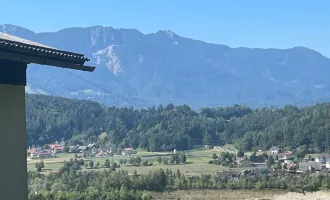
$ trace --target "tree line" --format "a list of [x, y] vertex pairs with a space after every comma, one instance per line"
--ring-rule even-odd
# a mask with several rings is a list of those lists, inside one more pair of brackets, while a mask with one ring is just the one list
[[204, 108], [197, 112], [186, 105], [178, 106], [171, 104], [165, 106], [161, 105], [157, 107], [153, 106], [147, 109], [143, 109], [107, 107], [93, 101], [68, 99], [57, 97], [27, 94], [27, 127], [28, 145], [41, 145], [64, 139], [73, 145], [82, 144], [93, 142], [100, 146], [105, 145], [122, 148], [126, 147], [139, 148], [151, 151], [185, 150], [200, 145], [223, 145], [231, 142], [241, 151], [246, 151], [262, 149], [268, 149], [272, 146], [277, 145], [285, 149], [302, 148], [312, 152], [323, 152], [327, 150], [327, 121], [329, 113], [330, 103], [324, 103], [306, 107], [299, 107], [288, 105], [282, 108], [271, 108], [253, 109], [240, 105], [229, 107]]

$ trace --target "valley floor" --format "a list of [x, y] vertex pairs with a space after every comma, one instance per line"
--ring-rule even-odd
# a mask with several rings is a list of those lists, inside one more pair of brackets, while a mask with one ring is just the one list
[[330, 200], [330, 191], [321, 191], [313, 193], [305, 193], [307, 194], [287, 192], [283, 190], [263, 190], [259, 191], [255, 190], [191, 190], [189, 191], [176, 191], [168, 193], [169, 192], [159, 193], [153, 193], [153, 199], [160, 200], [180, 199], [181, 200]]

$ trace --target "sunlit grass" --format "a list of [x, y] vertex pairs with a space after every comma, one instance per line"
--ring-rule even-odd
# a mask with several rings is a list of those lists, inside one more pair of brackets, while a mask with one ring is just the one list
[[[122, 159], [126, 159], [126, 165], [124, 164], [117, 170], [126, 170], [130, 173], [134, 173], [135, 169], [139, 174], [143, 173], [147, 173], [151, 170], [163, 168], [164, 169], [179, 170], [183, 173], [187, 175], [210, 174], [214, 174], [220, 170], [225, 170], [229, 168], [218, 165], [208, 164], [209, 160], [211, 160], [212, 153], [220, 154], [221, 152], [212, 150], [198, 149], [186, 151], [178, 151], [178, 153], [182, 153], [186, 154], [187, 158], [186, 164], [173, 164], [166, 165], [157, 163], [157, 158], [159, 157], [166, 158], [164, 157], [170, 158], [170, 155], [174, 152], [152, 152], [138, 151], [136, 154], [129, 156], [116, 155], [115, 157], [101, 158], [84, 158], [86, 164], [91, 160], [93, 160], [94, 166], [98, 163], [100, 164], [100, 168], [92, 170], [104, 170], [103, 166], [106, 160], [106, 159], [113, 160], [118, 162]], [[59, 170], [63, 165], [64, 161], [69, 161], [73, 156], [75, 154], [60, 153], [56, 154], [56, 158], [44, 159], [45, 167], [44, 171], [50, 171], [54, 172]], [[154, 164], [151, 166], [132, 166], [128, 163], [131, 156], [134, 157], [141, 156], [142, 162], [148, 159], [148, 162]], [[39, 162], [39, 160], [33, 160], [28, 162], [28, 170], [32, 171], [36, 170], [35, 166], [35, 162]], [[232, 152], [236, 150], [232, 146], [228, 145], [221, 149], [227, 150]], [[85, 166], [82, 166], [82, 170], [86, 170]], [[87, 169], [91, 170], [88, 165]]]

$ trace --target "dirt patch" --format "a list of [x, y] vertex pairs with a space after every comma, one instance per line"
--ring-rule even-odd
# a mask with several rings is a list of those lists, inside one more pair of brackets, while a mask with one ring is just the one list
[[168, 193], [167, 192], [163, 193], [155, 193], [152, 199], [167, 200], [173, 199], [178, 200], [176, 199], [185, 200], [269, 200], [276, 195], [281, 194], [285, 194], [285, 191], [267, 190], [255, 191], [257, 190], [192, 190], [188, 191], [176, 191]]
[[178, 199], [183, 200], [330, 200], [330, 192], [322, 192], [308, 193], [304, 194], [287, 192], [282, 190], [259, 190], [261, 191], [255, 190], [192, 190], [188, 191], [176, 191], [168, 193], [169, 192], [159, 193], [153, 193], [153, 199], [164, 200]]
[[325, 192], [321, 191], [323, 192], [305, 193], [306, 194], [298, 193], [289, 193], [281, 195], [277, 195], [270, 200], [288, 200], [286, 199], [293, 200], [329, 200], [330, 198], [330, 192]]

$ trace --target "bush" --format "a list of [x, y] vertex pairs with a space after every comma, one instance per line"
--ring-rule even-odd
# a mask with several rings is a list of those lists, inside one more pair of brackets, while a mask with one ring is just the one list
[[152, 199], [152, 196], [150, 192], [144, 192], [141, 197], [142, 200], [148, 200]]
[[104, 165], [106, 168], [110, 168], [111, 164], [109, 159], [106, 159]]
[[168, 165], [169, 163], [169, 159], [168, 158], [164, 158], [162, 161], [164, 165]]
[[146, 166], [148, 166], [149, 165], [148, 160], [144, 160], [146, 161], [143, 161], [143, 165]]

